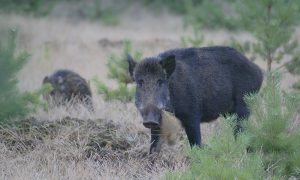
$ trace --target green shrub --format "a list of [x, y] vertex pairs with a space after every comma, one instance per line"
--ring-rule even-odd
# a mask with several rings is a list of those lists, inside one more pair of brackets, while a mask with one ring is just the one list
[[149, 8], [149, 5], [154, 9], [160, 10], [166, 8], [173, 12], [174, 12], [183, 16], [187, 25], [192, 26], [197, 25], [195, 26], [201, 25], [205, 28], [214, 29], [222, 27], [233, 30], [237, 28], [235, 21], [232, 20], [232, 17], [234, 14], [233, 4], [234, 0], [219, 1], [203, 0], [184, 0], [180, 1], [164, 0], [142, 0]]
[[247, 125], [247, 132], [251, 135], [250, 146], [254, 152], [258, 152], [263, 151], [263, 156], [264, 166], [270, 173], [285, 177], [296, 176], [294, 177], [300, 178], [300, 153], [299, 149], [300, 145], [300, 129], [295, 127], [293, 130], [289, 130], [291, 122], [294, 118], [295, 112], [299, 106], [300, 94], [296, 93], [290, 94], [284, 93], [280, 90], [278, 74], [274, 73], [267, 76], [266, 84], [260, 95], [253, 96], [249, 96], [246, 98], [252, 114]]
[[18, 82], [16, 76], [17, 72], [22, 68], [29, 58], [29, 54], [26, 52], [22, 52], [16, 55], [16, 42], [15, 44], [16, 36], [16, 31], [11, 31], [9, 36], [7, 42], [1, 42], [0, 51], [0, 82], [1, 86], [0, 91], [0, 122], [3, 122], [11, 118], [15, 118], [16, 117], [25, 115], [32, 110], [33, 106], [30, 105], [37, 103], [37, 93], [23, 93], [25, 94], [20, 93], [17, 87]]
[[238, 50], [244, 54], [248, 53], [251, 54], [250, 60], [253, 61], [256, 59], [255, 53], [253, 53], [252, 45], [251, 42], [247, 41], [245, 42], [241, 42], [234, 38], [231, 38], [226, 44], [230, 45], [229, 46], [234, 48]]
[[300, 5], [297, 1], [289, 0], [284, 1], [278, 0], [246, 0], [242, 1], [236, 1], [236, 10], [239, 16], [239, 21], [242, 26], [256, 37], [257, 42], [252, 44], [253, 52], [258, 55], [267, 62], [267, 70], [271, 71], [272, 67], [271, 66], [273, 62], [280, 62], [284, 55], [293, 53], [297, 45], [295, 42], [290, 40], [293, 33], [298, 22], [300, 13], [299, 14]]
[[147, 6], [151, 5], [149, 6], [151, 7], [159, 10], [165, 8], [169, 9], [172, 13], [173, 12], [183, 15], [184, 15], [188, 14], [187, 7], [186, 9], [187, 3], [192, 3], [193, 5], [197, 5], [201, 3], [203, 1], [201, 0], [185, 0], [181, 1], [165, 0], [143, 0], [145, 5]]
[[108, 87], [102, 82], [97, 78], [95, 77], [93, 80], [97, 88], [97, 92], [100, 94], [103, 94], [105, 98], [106, 101], [114, 99], [126, 102], [133, 100], [134, 96], [135, 89], [134, 87], [130, 87], [126, 84], [124, 83], [120, 83], [118, 84], [118, 88], [114, 89]]
[[247, 148], [249, 144], [249, 136], [242, 134], [235, 139], [233, 132], [233, 126], [235, 117], [231, 117], [227, 118], [222, 118], [220, 121], [220, 129], [213, 136], [208, 139], [207, 145], [201, 148], [195, 147], [188, 151], [188, 157], [190, 161], [190, 165], [188, 169], [184, 172], [170, 172], [166, 174], [166, 179], [217, 179], [223, 180], [232, 179], [264, 179], [265, 176], [264, 171], [262, 159], [262, 155], [259, 153], [247, 153]]
[[132, 55], [134, 59], [141, 59], [142, 55], [143, 54], [139, 51], [132, 51], [131, 43], [129, 41], [125, 41], [123, 47], [123, 52], [119, 55], [114, 54], [110, 56], [107, 65], [109, 71], [108, 74], [108, 78], [115, 80], [118, 84], [118, 88], [116, 89], [112, 89], [110, 88], [102, 82], [96, 77], [93, 80], [96, 86], [97, 90], [99, 94], [103, 94], [106, 100], [116, 99], [119, 100], [126, 101], [130, 101], [133, 99], [135, 90], [134, 86], [130, 86], [130, 83], [132, 83], [132, 80], [128, 72], [128, 67], [127, 58], [128, 54]]
[[99, 20], [103, 22], [104, 24], [114, 26], [118, 24], [119, 22], [119, 12], [120, 12], [122, 7], [121, 6], [119, 1], [117, 6], [112, 6], [104, 7], [102, 1], [100, 0], [92, 0], [92, 2], [82, 2], [82, 7], [84, 8], [81, 8], [82, 15], [90, 19], [95, 20]]
[[183, 46], [188, 47], [190, 46], [195, 47], [200, 47], [204, 42], [204, 36], [200, 29], [202, 28], [198, 27], [193, 27], [193, 36], [191, 36], [181, 37], [181, 41], [183, 45]]
[[0, 11], [6, 12], [23, 13], [27, 14], [31, 14], [35, 16], [45, 16], [49, 14], [55, 5], [55, 3], [58, 1], [54, 0], [49, 1], [45, 0], [1, 0], [0, 3]]
[[[184, 15], [184, 28], [191, 27], [193, 32], [193, 35], [189, 37], [182, 37], [181, 39], [183, 46], [188, 46], [199, 47], [203, 44], [204, 40], [204, 36], [201, 29], [214, 29], [223, 28], [231, 30], [237, 30], [240, 26], [237, 20], [234, 9], [234, 1], [229, 0], [225, 1], [212, 1], [208, 0], [196, 1], [188, 0], [180, 5], [185, 8], [186, 13]], [[210, 42], [210, 46], [214, 43]]]
[[230, 1], [220, 1], [202, 0], [201, 3], [196, 4], [189, 0], [185, 3], [184, 3], [186, 10], [187, 13], [185, 17], [185, 20], [188, 25], [192, 26], [196, 25], [197, 27], [199, 24], [205, 28], [211, 29], [224, 28], [231, 30], [234, 30], [238, 28], [238, 22], [234, 19], [236, 19], [233, 3]]
[[[300, 75], [300, 57], [299, 48], [297, 52], [297, 50], [292, 51], [291, 54], [291, 60], [278, 67], [277, 69], [279, 69], [283, 67], [287, 67], [285, 68], [287, 69], [289, 73], [296, 75]], [[300, 90], [300, 80], [297, 81], [297, 82], [293, 84], [293, 88], [299, 90]], [[295, 44], [295, 48], [298, 47], [298, 43], [296, 41]], [[300, 11], [300, 8], [299, 9]]]
[[293, 74], [300, 74], [300, 56], [299, 58], [298, 56], [294, 58], [290, 63], [286, 64], [286, 66], [289, 72]]
[[298, 80], [295, 84], [294, 82], [293, 88], [299, 90], [300, 90], [300, 80]]
[[128, 67], [127, 58], [128, 54], [130, 54], [134, 57], [133, 58], [138, 60], [142, 58], [142, 52], [138, 51], [132, 51], [132, 46], [130, 42], [130, 41], [125, 40], [127, 41], [124, 41], [122, 53], [120, 55], [112, 54], [109, 58], [107, 65], [109, 71], [108, 73], [108, 77], [111, 79], [117, 80], [119, 83], [123, 83], [127, 84], [132, 82], [131, 78], [129, 75], [128, 71]]

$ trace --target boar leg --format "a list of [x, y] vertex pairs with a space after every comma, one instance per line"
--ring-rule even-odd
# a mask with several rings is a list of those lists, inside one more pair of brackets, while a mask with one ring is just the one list
[[180, 122], [185, 122], [187, 123], [183, 123], [183, 126], [187, 135], [189, 142], [191, 146], [200, 146], [201, 144], [201, 140], [200, 123], [200, 118], [197, 118], [200, 116], [195, 116], [191, 118], [184, 118], [189, 121], [182, 121]]
[[151, 139], [150, 154], [154, 152], [159, 152], [160, 150], [160, 142], [159, 144], [160, 138], [160, 130], [157, 130], [151, 129]]
[[237, 120], [236, 124], [234, 128], [234, 134], [235, 136], [240, 132], [243, 130], [241, 124], [243, 120], [249, 116], [249, 110], [245, 102], [243, 100], [241, 101], [240, 102], [236, 104], [235, 108], [235, 112], [237, 115]]

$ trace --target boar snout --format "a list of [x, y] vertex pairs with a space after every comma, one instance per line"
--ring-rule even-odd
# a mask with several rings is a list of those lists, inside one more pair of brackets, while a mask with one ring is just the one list
[[141, 110], [141, 114], [143, 119], [143, 125], [147, 128], [154, 129], [158, 129], [160, 128], [161, 110], [157, 107], [153, 105], [149, 105], [147, 106]]

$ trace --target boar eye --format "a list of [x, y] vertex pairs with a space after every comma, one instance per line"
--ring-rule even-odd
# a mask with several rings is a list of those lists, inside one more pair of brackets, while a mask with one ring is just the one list
[[162, 79], [159, 79], [158, 78], [157, 83], [160, 87], [162, 85], [164, 81]]
[[138, 80], [137, 83], [138, 86], [142, 87], [144, 83], [144, 80]]

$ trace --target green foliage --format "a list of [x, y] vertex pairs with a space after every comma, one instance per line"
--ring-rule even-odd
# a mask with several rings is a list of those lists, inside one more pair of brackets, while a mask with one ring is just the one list
[[181, 39], [183, 46], [187, 47], [191, 46], [196, 47], [200, 47], [204, 42], [204, 36], [200, 30], [201, 29], [197, 27], [193, 27], [193, 36], [191, 37], [181, 37]]
[[112, 54], [109, 58], [107, 66], [109, 70], [108, 75], [109, 78], [117, 80], [119, 83], [123, 83], [127, 84], [131, 82], [132, 82], [128, 72], [128, 67], [127, 58], [128, 54], [132, 55], [133, 58], [137, 60], [142, 58], [142, 52], [138, 51], [132, 51], [132, 47], [131, 43], [127, 40], [125, 42], [124, 40], [123, 49], [121, 55]]
[[93, 20], [99, 20], [103, 22], [104, 24], [114, 26], [118, 24], [119, 22], [119, 14], [120, 8], [117, 8], [120, 6], [119, 2], [117, 7], [116, 6], [104, 7], [102, 1], [100, 0], [92, 0], [92, 2], [87, 2], [89, 3], [83, 2], [82, 7], [83, 5], [82, 11], [83, 15]]
[[186, 7], [187, 3], [192, 3], [193, 5], [197, 5], [201, 3], [203, 1], [201, 0], [185, 0], [181, 1], [165, 0], [143, 0], [146, 6], [147, 4], [147, 6], [151, 5], [153, 9], [154, 8], [158, 9], [167, 8], [173, 12], [184, 15], [188, 13]]
[[132, 51], [132, 47], [130, 42], [129, 41], [125, 41], [123, 47], [123, 52], [119, 55], [114, 54], [110, 56], [109, 60], [107, 64], [108, 70], [109, 70], [108, 75], [109, 78], [117, 81], [118, 85], [118, 89], [112, 89], [110, 88], [102, 82], [96, 77], [93, 80], [96, 86], [97, 90], [99, 94], [103, 94], [106, 100], [110, 100], [115, 99], [127, 102], [127, 101], [131, 101], [133, 99], [135, 90], [134, 86], [130, 86], [130, 83], [132, 83], [132, 80], [128, 72], [128, 67], [127, 58], [128, 54], [131, 54], [133, 58], [137, 60], [142, 58], [142, 53], [139, 51]]
[[49, 1], [47, 0], [1, 0], [0, 3], [0, 11], [9, 12], [23, 13], [27, 14], [31, 14], [35, 16], [45, 16], [49, 14], [55, 5], [55, 3], [58, 1], [54, 0]]
[[300, 80], [298, 80], [293, 86], [294, 89], [300, 90]]
[[297, 1], [291, 0], [281, 1], [283, 0], [246, 0], [244, 1], [236, 1], [236, 8], [238, 15], [239, 13], [240, 21], [241, 25], [256, 37], [257, 42], [252, 44], [253, 51], [263, 59], [267, 61], [267, 68], [269, 72], [272, 69], [271, 64], [275, 61], [280, 62], [284, 54], [289, 54], [295, 50], [296, 46], [296, 42], [290, 40], [291, 36], [295, 29], [295, 27], [298, 22], [300, 13], [299, 14], [300, 5]]
[[233, 2], [229, 0], [225, 1], [213, 1], [207, 0], [197, 1], [187, 0], [180, 4], [185, 9], [184, 20], [184, 27], [191, 27], [193, 32], [193, 36], [189, 37], [182, 37], [181, 39], [183, 46], [191, 46], [198, 47], [203, 45], [204, 40], [204, 36], [202, 32], [202, 28], [210, 29], [225, 28], [231, 30], [235, 30], [239, 27], [237, 23], [238, 23], [234, 15]]
[[300, 72], [300, 54], [296, 52], [296, 53], [293, 54], [292, 59], [289, 63], [286, 64], [286, 67], [289, 72], [293, 74], [298, 74], [299, 76]]
[[19, 116], [23, 116], [30, 112], [34, 109], [34, 105], [38, 102], [39, 92], [35, 92], [31, 93], [27, 92], [22, 94], [18, 91], [17, 84], [18, 82], [16, 76], [18, 71], [22, 68], [29, 58], [29, 54], [26, 52], [22, 52], [16, 55], [16, 42], [15, 44], [16, 36], [16, 31], [11, 31], [9, 36], [7, 42], [2, 42], [0, 48], [0, 82], [1, 86], [0, 91], [0, 122], [7, 122], [8, 119], [14, 118]]
[[[103, 5], [102, 0], [93, 0], [88, 2], [84, 1], [77, 2], [73, 1], [65, 1], [65, 3], [72, 4], [79, 4], [79, 8], [75, 10], [75, 14], [80, 14], [80, 16], [94, 20], [100, 20], [104, 23], [108, 25], [117, 25], [119, 22], [119, 12], [122, 8], [121, 1], [118, 2], [118, 6], [114, 6], [112, 5], [107, 7]], [[37, 16], [47, 16], [57, 4], [62, 1], [54, 0], [0, 0], [0, 12], [10, 13], [14, 13], [27, 14]]]
[[232, 3], [235, 0], [212, 1], [208, 0], [184, 0], [180, 1], [166, 0], [142, 0], [146, 5], [156, 9], [161, 9], [166, 8], [173, 12], [184, 16], [186, 25], [192, 26], [197, 25], [195, 26], [201, 25], [206, 28], [214, 29], [222, 27], [225, 27], [232, 30], [237, 28], [235, 21], [232, 20], [232, 16], [234, 16], [234, 13]]
[[227, 42], [228, 45], [236, 49], [244, 54], [248, 53], [251, 54], [250, 60], [253, 61], [256, 59], [255, 53], [253, 53], [252, 45], [251, 42], [247, 41], [245, 42], [241, 42], [233, 38], [231, 38], [229, 42]]
[[233, 132], [233, 126], [235, 117], [230, 117], [226, 119], [222, 118], [220, 121], [220, 130], [210, 137], [208, 141], [208, 145], [201, 148], [195, 147], [188, 151], [188, 156], [190, 159], [190, 166], [185, 172], [179, 173], [181, 172], [169, 173], [166, 175], [167, 179], [227, 179], [264, 179], [264, 172], [262, 159], [262, 155], [259, 153], [247, 153], [247, 149], [249, 142], [249, 136], [242, 134], [235, 139]]
[[254, 152], [263, 152], [263, 159], [265, 168], [272, 174], [287, 177], [294, 176], [300, 179], [300, 174], [299, 170], [300, 166], [300, 153], [299, 149], [300, 145], [300, 133], [299, 128], [294, 128], [294, 131], [288, 130], [296, 110], [299, 107], [300, 93], [288, 94], [284, 93], [280, 90], [278, 74], [269, 74], [267, 77], [266, 84], [261, 95], [249, 96], [246, 99], [249, 105], [252, 114], [246, 127], [248, 132], [251, 136], [250, 145]]
[[49, 94], [53, 89], [52, 85], [50, 83], [46, 83], [41, 87], [40, 88], [35, 90], [31, 92], [25, 92], [24, 95], [26, 101], [30, 103], [31, 111], [35, 111], [38, 106], [42, 106], [46, 109], [48, 109], [48, 103], [44, 101], [43, 101], [39, 98], [44, 94]]
[[233, 3], [230, 1], [219, 1], [203, 0], [199, 3], [196, 4], [196, 3], [190, 0], [187, 0], [186, 3], [182, 3], [185, 8], [187, 13], [185, 17], [185, 20], [188, 25], [195, 26], [199, 26], [199, 24], [205, 28], [213, 29], [222, 28], [226, 27], [225, 28], [230, 30], [234, 30], [239, 26], [237, 26], [234, 14]]
[[125, 102], [131, 101], [134, 97], [135, 88], [133, 87], [129, 87], [127, 84], [123, 83], [119, 83], [117, 89], [112, 89], [108, 87], [102, 82], [97, 78], [94, 78], [93, 81], [95, 84], [97, 88], [97, 92], [100, 94], [106, 95], [104, 96], [106, 100], [112, 100], [114, 99], [119, 100]]

